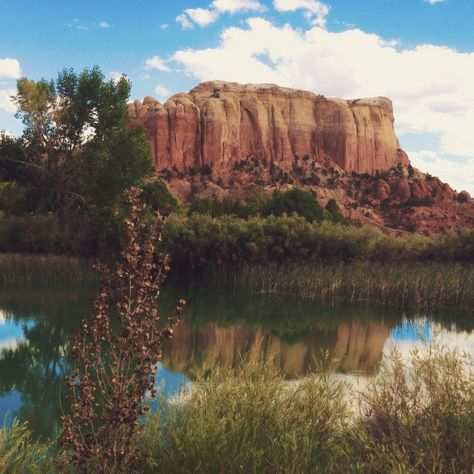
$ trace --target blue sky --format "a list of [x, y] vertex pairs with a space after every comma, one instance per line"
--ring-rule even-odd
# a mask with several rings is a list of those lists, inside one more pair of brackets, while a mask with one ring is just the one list
[[14, 109], [7, 98], [14, 92], [16, 79], [20, 76], [54, 78], [63, 67], [83, 68], [98, 65], [109, 78], [125, 73], [133, 82], [132, 96], [137, 99], [151, 94], [163, 101], [176, 92], [189, 90], [201, 80], [222, 79], [243, 82], [273, 82], [288, 86], [308, 89], [325, 95], [349, 98], [383, 95], [393, 99], [396, 118], [396, 129], [402, 145], [416, 166], [474, 194], [474, 45], [474, 0], [205, 0], [171, 2], [162, 0], [89, 0], [78, 2], [59, 0], [0, 0], [0, 128], [19, 133], [22, 127], [13, 116]]

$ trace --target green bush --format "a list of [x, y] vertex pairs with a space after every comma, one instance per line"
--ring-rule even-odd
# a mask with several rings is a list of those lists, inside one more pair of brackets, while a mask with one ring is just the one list
[[159, 179], [145, 182], [142, 188], [142, 197], [145, 203], [155, 210], [157, 210], [163, 213], [175, 212], [179, 211], [180, 207], [178, 200], [170, 193], [165, 183]]
[[289, 386], [270, 364], [243, 363], [236, 370], [215, 368], [211, 375], [201, 374], [196, 381], [193, 389], [182, 405], [164, 406], [161, 412], [150, 417], [143, 443], [144, 450], [153, 452], [149, 472], [209, 473], [214, 472], [236, 473], [315, 472], [340, 472], [345, 456], [344, 447], [336, 439], [345, 429], [347, 420], [345, 404], [342, 400], [342, 385], [330, 383], [325, 375], [310, 376], [298, 385]]
[[304, 191], [298, 188], [294, 188], [286, 192], [276, 191], [274, 192], [272, 198], [265, 206], [262, 211], [263, 215], [269, 216], [267, 215], [281, 216], [284, 214], [290, 215], [294, 213], [303, 217], [310, 222], [316, 221], [317, 222], [330, 218], [329, 214], [325, 212], [323, 208], [319, 205], [315, 198], [310, 192]]
[[471, 473], [474, 465], [474, 368], [472, 358], [457, 351], [434, 343], [411, 352], [411, 360], [405, 361], [399, 352], [394, 351], [383, 366], [378, 376], [370, 382], [367, 388], [360, 396], [361, 415], [349, 436], [351, 449], [355, 453], [352, 469], [358, 472], [451, 473]]

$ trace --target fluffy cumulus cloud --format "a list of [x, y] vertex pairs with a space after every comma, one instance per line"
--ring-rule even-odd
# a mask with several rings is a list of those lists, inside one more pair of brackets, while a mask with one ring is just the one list
[[21, 69], [20, 64], [18, 60], [13, 58], [0, 58], [0, 78], [5, 79], [18, 79], [21, 75]]
[[258, 0], [214, 0], [209, 6], [208, 8], [189, 8], [184, 10], [181, 14], [176, 17], [176, 21], [180, 24], [183, 29], [192, 29], [195, 24], [201, 27], [205, 27], [217, 21], [220, 15], [226, 13], [232, 14], [249, 11], [263, 11], [264, 9], [263, 5]]
[[326, 25], [326, 18], [329, 14], [330, 8], [328, 5], [318, 0], [273, 0], [273, 4], [276, 10], [282, 12], [293, 12], [297, 10], [303, 10], [305, 16], [314, 26], [318, 26], [324, 28]]
[[157, 70], [163, 72], [171, 72], [171, 69], [162, 58], [157, 55], [147, 59], [145, 62], [145, 69], [148, 70]]
[[[405, 49], [374, 34], [369, 34], [357, 29], [352, 29], [336, 33], [314, 26], [304, 32], [289, 25], [278, 26], [262, 18], [249, 18], [245, 27], [231, 27], [224, 30], [216, 47], [204, 49], [188, 49], [175, 52], [172, 58], [190, 76], [200, 81], [219, 79], [242, 82], [270, 82], [282, 85], [310, 90], [330, 96], [352, 98], [376, 96], [387, 96], [394, 101], [397, 133], [436, 134], [441, 138], [436, 152], [441, 156], [456, 155], [474, 159], [474, 134], [471, 127], [474, 122], [474, 89], [468, 78], [474, 77], [474, 53], [462, 53], [449, 48], [427, 44]], [[463, 171], [474, 175], [473, 162], [464, 160]], [[444, 161], [440, 159], [438, 175], [447, 180], [448, 173], [443, 172]]]
[[251, 11], [263, 11], [264, 9], [263, 5], [259, 1], [253, 0], [214, 0], [211, 5], [216, 11], [223, 13], [228, 13], [232, 14], [240, 12]]

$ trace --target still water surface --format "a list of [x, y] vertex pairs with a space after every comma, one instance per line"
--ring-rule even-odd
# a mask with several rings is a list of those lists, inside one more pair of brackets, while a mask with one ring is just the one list
[[[171, 286], [163, 292], [161, 302], [162, 316], [166, 317], [180, 297], [184, 296], [189, 302], [184, 319], [175, 332], [175, 337], [165, 348], [159, 371], [159, 382], [166, 394], [171, 396], [192, 379], [196, 370], [216, 365], [234, 366], [241, 357], [257, 359], [271, 359], [288, 379], [301, 377], [315, 369], [323, 353], [329, 351], [333, 371], [346, 377], [361, 375], [365, 377], [376, 374], [382, 357], [394, 346], [406, 354], [414, 346], [432, 338], [434, 334], [451, 346], [456, 346], [474, 355], [474, 318], [470, 315], [461, 316], [454, 314], [442, 316], [409, 314], [403, 312], [354, 308], [327, 308], [311, 303], [265, 297], [213, 288], [184, 289]], [[67, 336], [77, 329], [81, 320], [88, 315], [95, 292], [94, 287], [76, 287], [0, 289], [0, 422], [7, 425], [15, 417], [29, 422], [37, 435], [48, 436], [56, 431], [61, 413], [61, 399], [64, 394], [63, 374], [69, 372], [70, 366], [67, 345]]]

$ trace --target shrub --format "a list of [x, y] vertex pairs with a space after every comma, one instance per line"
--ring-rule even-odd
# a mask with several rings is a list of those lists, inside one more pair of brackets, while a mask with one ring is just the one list
[[150, 472], [208, 473], [213, 472], [235, 473], [239, 472], [258, 473], [291, 472], [295, 473], [316, 472], [337, 472], [345, 457], [344, 448], [336, 441], [346, 427], [346, 408], [342, 398], [342, 384], [331, 384], [325, 374], [312, 375], [296, 386], [288, 386], [286, 382], [270, 364], [243, 362], [236, 370], [216, 368], [211, 373], [205, 372], [199, 374], [192, 391], [187, 396], [183, 405], [162, 406], [162, 411], [149, 417], [143, 449], [153, 451]]
[[104, 280], [90, 318], [82, 322], [82, 330], [70, 341], [75, 370], [67, 377], [71, 412], [62, 417], [63, 430], [61, 441], [66, 448], [63, 458], [59, 460], [59, 466], [65, 470], [77, 469], [81, 472], [100, 472], [121, 473], [136, 472], [143, 461], [138, 450], [137, 440], [143, 429], [139, 418], [148, 411], [147, 392], [153, 398], [156, 392], [154, 385], [157, 362], [163, 341], [171, 337], [185, 303], [182, 299], [164, 329], [158, 326], [157, 300], [161, 286], [169, 269], [167, 254], [155, 253], [154, 242], [160, 241], [162, 220], [156, 218], [147, 222], [142, 219], [143, 209], [138, 199], [139, 191], [133, 188], [126, 193], [130, 206], [130, 217], [126, 219], [127, 242], [113, 271], [104, 267]]
[[380, 373], [369, 385], [361, 396], [360, 406], [362, 413], [353, 431], [352, 448], [356, 454], [353, 468], [358, 472], [463, 473], [470, 473], [474, 464], [474, 376], [472, 358], [435, 343], [413, 350], [408, 365], [399, 352], [394, 351], [383, 366]]
[[145, 183], [142, 187], [142, 200], [153, 209], [166, 214], [179, 211], [180, 207], [178, 200], [171, 194], [164, 182], [159, 179], [151, 180]]

